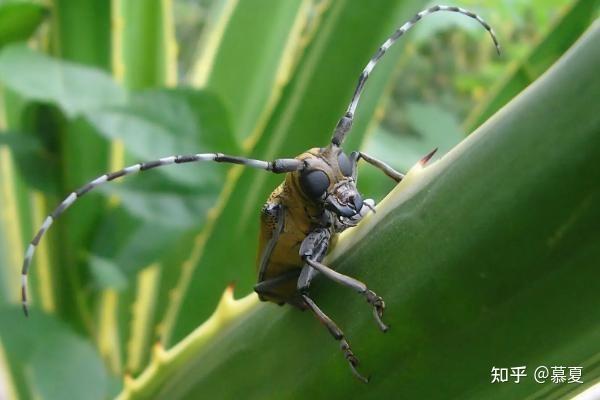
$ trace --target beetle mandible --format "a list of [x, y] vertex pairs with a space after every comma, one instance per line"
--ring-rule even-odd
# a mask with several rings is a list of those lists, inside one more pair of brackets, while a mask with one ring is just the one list
[[[309, 309], [327, 328], [333, 337], [340, 343], [340, 347], [354, 375], [364, 382], [369, 381], [356, 369], [358, 362], [342, 330], [321, 310], [310, 296], [309, 290], [312, 279], [319, 274], [356, 291], [372, 306], [375, 320], [380, 329], [385, 332], [388, 328], [382, 320], [385, 303], [382, 298], [360, 281], [340, 273], [321, 263], [327, 253], [332, 238], [341, 232], [358, 224], [367, 212], [374, 209], [374, 202], [369, 199], [363, 200], [357, 189], [357, 163], [361, 159], [375, 167], [397, 182], [401, 181], [404, 175], [383, 162], [362, 152], [353, 152], [348, 156], [342, 149], [343, 142], [352, 125], [354, 116], [364, 85], [377, 63], [395, 41], [410, 29], [423, 17], [439, 11], [447, 11], [459, 13], [475, 19], [489, 32], [498, 53], [500, 48], [493, 30], [483, 19], [471, 11], [458, 7], [438, 5], [421, 11], [395, 31], [379, 48], [361, 73], [354, 93], [346, 111], [337, 124], [330, 142], [326, 147], [311, 149], [294, 158], [287, 158], [265, 161], [214, 153], [169, 156], [154, 161], [139, 163], [115, 172], [105, 174], [91, 181], [67, 196], [45, 220], [26, 250], [22, 270], [22, 301], [24, 313], [28, 316], [27, 293], [27, 274], [35, 250], [41, 238], [57, 218], [78, 199], [101, 184], [134, 173], [168, 165], [204, 161], [212, 161], [239, 164], [276, 173], [286, 173], [284, 181], [271, 195], [261, 211], [261, 227], [257, 262], [258, 282], [254, 288], [260, 299], [281, 304], [287, 303], [302, 309]], [[433, 156], [434, 150], [419, 161], [423, 165]]]

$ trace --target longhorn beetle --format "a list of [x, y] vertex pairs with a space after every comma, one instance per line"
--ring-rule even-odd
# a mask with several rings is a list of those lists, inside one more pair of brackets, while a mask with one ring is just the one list
[[[311, 149], [294, 158], [287, 158], [265, 161], [214, 153], [169, 156], [158, 160], [135, 164], [118, 171], [102, 175], [68, 195], [46, 219], [26, 250], [22, 270], [22, 301], [24, 312], [28, 316], [27, 297], [27, 274], [35, 250], [41, 238], [57, 218], [78, 199], [101, 184], [134, 173], [168, 165], [204, 161], [211, 161], [238, 164], [275, 173], [286, 173], [284, 182], [274, 190], [261, 211], [261, 224], [258, 257], [258, 283], [253, 287], [261, 300], [281, 304], [287, 303], [303, 310], [308, 309], [325, 325], [335, 340], [340, 341], [340, 347], [354, 375], [364, 382], [369, 381], [357, 371], [358, 361], [342, 331], [317, 305], [309, 294], [310, 282], [319, 273], [334, 281], [357, 291], [372, 306], [375, 320], [380, 329], [385, 332], [388, 328], [381, 319], [385, 306], [383, 299], [358, 280], [342, 274], [321, 263], [329, 248], [330, 242], [334, 236], [348, 228], [356, 226], [369, 210], [375, 211], [373, 201], [369, 199], [363, 200], [357, 189], [357, 163], [361, 159], [379, 169], [398, 183], [405, 177], [385, 163], [362, 152], [352, 152], [349, 156], [344, 153], [341, 146], [352, 125], [355, 112], [366, 81], [378, 62], [394, 42], [416, 24], [421, 18], [438, 11], [447, 11], [459, 13], [475, 19], [489, 32], [498, 53], [500, 48], [493, 30], [481, 17], [470, 11], [457, 7], [438, 5], [421, 11], [395, 31], [379, 48], [363, 70], [346, 111], [337, 124], [330, 143], [325, 147]], [[434, 155], [435, 149], [419, 161], [423, 165]]]

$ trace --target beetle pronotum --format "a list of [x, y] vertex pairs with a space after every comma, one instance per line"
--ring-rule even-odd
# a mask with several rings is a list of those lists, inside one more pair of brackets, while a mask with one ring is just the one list
[[[365, 83], [378, 62], [394, 42], [424, 17], [438, 11], [451, 11], [476, 19], [489, 33], [499, 54], [500, 48], [492, 28], [480, 17], [472, 12], [459, 7], [437, 5], [421, 11], [395, 31], [379, 48], [361, 73], [356, 88], [346, 111], [336, 126], [330, 143], [325, 147], [311, 149], [294, 158], [287, 158], [265, 161], [214, 153], [169, 156], [154, 161], [139, 163], [115, 172], [104, 174], [95, 179], [68, 195], [46, 219], [26, 250], [22, 270], [22, 301], [24, 312], [28, 316], [27, 295], [27, 275], [32, 258], [39, 241], [55, 220], [78, 199], [101, 184], [142, 171], [169, 165], [203, 161], [223, 162], [243, 165], [276, 173], [286, 173], [285, 180], [270, 196], [262, 210], [258, 263], [258, 282], [254, 288], [260, 299], [281, 304], [287, 303], [302, 309], [309, 309], [327, 328], [333, 337], [340, 342], [340, 347], [354, 375], [363, 381], [369, 381], [355, 369], [358, 363], [342, 331], [317, 305], [309, 294], [310, 283], [316, 275], [321, 274], [334, 281], [357, 291], [372, 306], [375, 319], [380, 329], [385, 332], [388, 328], [381, 319], [385, 306], [383, 299], [358, 280], [342, 274], [321, 263], [327, 252], [332, 237], [348, 228], [357, 225], [368, 210], [374, 210], [374, 202], [369, 199], [363, 201], [356, 187], [358, 161], [362, 159], [378, 169], [397, 182], [401, 181], [404, 175], [396, 171], [385, 163], [362, 152], [352, 152], [348, 157], [340, 147], [351, 128], [354, 116]], [[419, 161], [424, 165], [433, 155], [435, 150]]]

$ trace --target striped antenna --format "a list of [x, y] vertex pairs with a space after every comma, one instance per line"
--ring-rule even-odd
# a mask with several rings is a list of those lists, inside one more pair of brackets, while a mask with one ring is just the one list
[[203, 154], [183, 155], [170, 156], [153, 161], [135, 164], [115, 172], [105, 174], [91, 181], [67, 196], [45, 220], [27, 248], [24, 258], [22, 269], [21, 289], [23, 310], [26, 316], [28, 315], [27, 292], [27, 280], [29, 268], [35, 251], [41, 239], [56, 219], [79, 198], [102, 184], [124, 176], [159, 167], [176, 164], [205, 161], [221, 162], [245, 165], [245, 166], [277, 173], [292, 172], [300, 169], [304, 166], [301, 161], [294, 159], [277, 159], [271, 162], [226, 155], [219, 153], [207, 153]]
[[396, 40], [413, 27], [420, 20], [424, 17], [439, 11], [448, 11], [463, 14], [476, 20], [489, 32], [495, 47], [498, 54], [500, 54], [500, 46], [493, 30], [488, 23], [475, 13], [460, 7], [437, 5], [417, 13], [411, 20], [406, 22], [399, 28], [382, 44], [363, 70], [359, 77], [357, 85], [352, 98], [344, 115], [337, 124], [332, 140], [332, 144], [339, 147], [343, 142], [347, 133], [351, 128], [355, 112], [362, 92], [365, 84], [369, 76], [379, 61], [390, 47], [394, 44]]

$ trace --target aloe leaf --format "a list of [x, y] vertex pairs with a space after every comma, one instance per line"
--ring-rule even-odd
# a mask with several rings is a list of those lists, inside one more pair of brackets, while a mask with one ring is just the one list
[[[600, 192], [600, 169], [595, 160], [600, 149], [600, 120], [596, 100], [600, 91], [600, 81], [596, 78], [600, 62], [600, 24], [595, 24], [548, 72], [441, 159], [425, 168], [416, 166], [360, 226], [345, 233], [326, 261], [348, 275], [361, 279], [386, 299], [386, 320], [393, 326], [385, 336], [378, 331], [368, 306], [359, 295], [324, 279], [317, 279], [311, 297], [344, 328], [365, 372], [373, 373], [368, 386], [355, 380], [332, 337], [309, 313], [267, 304], [253, 306], [202, 347], [193, 345], [202, 327], [176, 346], [178, 353], [186, 355], [175, 371], [164, 366], [148, 373], [156, 380], [129, 382], [124, 398], [191, 398], [195, 396], [227, 398], [264, 398], [273, 394], [273, 385], [286, 389], [276, 393], [281, 398], [318, 397], [379, 399], [397, 397], [487, 399], [526, 398], [562, 398], [579, 391], [600, 377], [598, 344], [600, 309], [598, 268], [600, 232], [598, 228]], [[540, 365], [582, 366], [584, 384], [539, 384], [532, 379], [533, 370]], [[519, 384], [491, 384], [491, 367], [510, 367], [526, 365], [528, 374]], [[152, 392], [143, 391], [155, 382], [161, 385]], [[253, 294], [244, 303], [256, 301]]]
[[126, 87], [133, 89], [143, 89], [161, 86], [165, 84], [172, 86], [177, 82], [176, 69], [176, 49], [172, 19], [171, 0], [118, 0], [114, 2], [115, 23], [113, 31], [114, 44], [113, 51], [113, 70], [118, 80], [123, 82]]
[[[111, 42], [110, 32], [111, 18], [111, 2], [99, 2], [92, 0], [57, 0], [53, 4], [51, 55], [69, 63], [60, 63], [56, 60], [56, 70], [65, 72], [61, 79], [78, 83], [71, 93], [68, 89], [63, 93], [54, 93], [61, 97], [50, 100], [58, 103], [68, 116], [73, 116], [63, 102], [72, 100], [72, 106], [80, 110], [73, 110], [78, 114], [85, 109], [93, 109], [103, 104], [121, 104], [126, 96], [126, 92], [116, 85], [108, 74], [110, 70]], [[110, 143], [99, 136], [89, 124], [75, 118], [70, 118], [65, 121], [60, 121], [60, 156], [62, 167], [62, 195], [69, 192], [89, 179], [108, 169], [110, 158]], [[82, 248], [89, 248], [89, 240], [82, 239], [89, 237], [105, 206], [104, 200], [92, 195], [90, 200], [67, 216], [65, 222], [82, 228], [63, 231], [60, 245], [65, 254], [73, 253]], [[81, 101], [78, 96], [80, 92], [86, 92], [91, 89], [90, 104]], [[77, 268], [72, 258], [65, 269], [70, 270]], [[99, 91], [106, 88], [108, 92], [106, 98], [99, 96]], [[59, 196], [49, 200], [49, 203], [60, 201]], [[48, 68], [45, 62], [41, 62], [41, 68]], [[26, 79], [31, 84], [31, 74]], [[30, 62], [43, 61], [34, 59]], [[49, 123], [55, 122], [51, 117]], [[44, 132], [43, 127], [37, 131]]]
[[52, 12], [54, 21], [53, 39], [52, 43], [54, 55], [58, 56], [62, 59], [81, 64], [98, 67], [110, 72], [111, 62], [111, 3], [92, 0], [54, 0]]
[[[143, 367], [155, 334], [154, 328], [155, 313], [160, 311], [160, 286], [166, 295], [180, 272], [171, 268], [168, 259], [162, 256], [179, 241], [184, 241], [190, 230], [202, 226], [223, 185], [227, 169], [213, 163], [174, 166], [132, 178], [115, 185], [107, 185], [99, 191], [119, 200], [119, 208], [109, 210], [95, 235], [93, 253], [111, 261], [125, 274], [129, 283], [128, 288], [118, 291], [118, 326], [121, 345], [118, 351], [129, 360], [128, 348], [134, 346], [137, 362], [126, 361], [129, 374]], [[121, 140], [129, 154], [140, 160], [150, 160], [170, 155], [222, 151], [235, 154], [240, 152], [230, 131], [228, 117], [220, 101], [212, 94], [202, 91], [187, 89], [163, 89], [145, 91], [132, 94], [127, 105], [86, 112], [85, 117], [105, 138]], [[159, 261], [159, 273], [151, 294], [142, 291], [141, 282], [146, 273], [136, 274]], [[165, 279], [162, 274], [174, 275], [175, 279]], [[139, 300], [143, 297], [157, 300], [150, 302]], [[137, 321], [147, 321], [142, 329]]]
[[[138, 90], [175, 85], [177, 81], [176, 47], [172, 14], [172, 1], [168, 0], [117, 0], [112, 2], [113, 20], [112, 31], [112, 55], [113, 73], [116, 79], [129, 89]], [[175, 112], [182, 110], [169, 108], [173, 103], [166, 93], [162, 109], [159, 93], [155, 93], [140, 103], [134, 98], [130, 109], [119, 118], [118, 114], [100, 116], [102, 121], [98, 127], [103, 127], [102, 133], [113, 137], [112, 170], [140, 160], [132, 156], [151, 149], [160, 151], [159, 143], [168, 143], [157, 157], [155, 151], [152, 158], [163, 157], [163, 153], [173, 149], [175, 142], [180, 145], [186, 141], [176, 134], [178, 140], [173, 141], [167, 136], [178, 131], [168, 131], [175, 119], [182, 117], [189, 123], [189, 112], [183, 116]], [[132, 330], [138, 316], [132, 314], [133, 305], [140, 302], [139, 297], [153, 297], [153, 286], [144, 286], [151, 293], [143, 293], [140, 281], [143, 270], [137, 278], [131, 279], [128, 288], [119, 292], [108, 290], [102, 293], [97, 316], [104, 334], [99, 338], [99, 345], [110, 360], [115, 372], [120, 373], [130, 364], [127, 343], [145, 342], [153, 334], [146, 329]], [[140, 137], [136, 140], [125, 132], [116, 132], [105, 128], [112, 122], [124, 128], [136, 128], [139, 135], [145, 122], [149, 124], [150, 136], [158, 140], [149, 142]], [[117, 229], [135, 231], [141, 229], [143, 223], [128, 218], [117, 223]], [[181, 169], [173, 172], [165, 171], [171, 178], [192, 175]], [[138, 197], [127, 196], [126, 206], [135, 208]], [[125, 247], [136, 241], [131, 238], [125, 238]], [[190, 151], [187, 147], [174, 153], [186, 153]], [[144, 314], [153, 311], [138, 307]], [[160, 116], [155, 121], [150, 113]], [[185, 129], [186, 134], [190, 132], [189, 125]], [[188, 145], [198, 144], [188, 140]], [[132, 338], [132, 333], [141, 335]], [[156, 229], [156, 234], [160, 233], [161, 229]], [[168, 121], [169, 113], [173, 118]], [[152, 269], [156, 266], [145, 266]]]
[[[20, 195], [27, 191], [23, 187], [23, 180], [16, 174], [17, 166], [8, 144], [21, 148], [29, 146], [15, 143], [14, 136], [4, 130], [0, 130], [0, 152], [0, 200], [3, 211], [0, 215], [0, 235], [1, 239], [0, 250], [0, 303], [3, 305], [17, 302], [18, 290], [16, 284], [20, 272], [18, 265], [23, 248], [22, 243], [23, 231], [27, 221], [20, 218], [21, 209], [20, 205]], [[9, 126], [6, 116], [4, 91], [0, 91], [0, 129], [5, 129]]]
[[[96, 107], [104, 102], [109, 103], [123, 101], [124, 92], [118, 88], [106, 73], [110, 68], [110, 47], [111, 3], [88, 0], [58, 0], [52, 3], [52, 19], [47, 34], [31, 45], [39, 49], [45, 49], [57, 59], [41, 60], [41, 67], [52, 67], [18, 77], [31, 86], [40, 73], [47, 79], [62, 78], [66, 83], [58, 81], [57, 92], [46, 94], [68, 100], [75, 109], [66, 111], [67, 118], [54, 110], [46, 111], [46, 106], [26, 105], [35, 110], [35, 119], [24, 114], [23, 119], [36, 122], [30, 129], [43, 138], [45, 144], [54, 143], [55, 158], [59, 161], [60, 186], [58, 195], [45, 197], [45, 205], [35, 210], [35, 214], [47, 214], [66, 194], [108, 168], [110, 156], [110, 144], [95, 133], [92, 127], [76, 117], [83, 109]], [[50, 256], [48, 264], [49, 276], [38, 275], [39, 284], [50, 282], [58, 313], [66, 320], [82, 320], [88, 334], [92, 337], [96, 331], [91, 316], [91, 309], [93, 300], [85, 289], [90, 283], [91, 278], [81, 264], [79, 255], [90, 248], [90, 238], [105, 206], [104, 198], [93, 195], [84, 203], [63, 217], [52, 238], [46, 242]], [[93, 87], [90, 98], [81, 99], [79, 94]], [[53, 71], [66, 74], [57, 76], [44, 76], [45, 71]], [[107, 98], [95, 97], [104, 89], [108, 90]], [[64, 107], [65, 103], [49, 100]], [[68, 90], [72, 80], [75, 85]]]
[[[79, 117], [85, 111], [109, 104], [121, 104], [126, 101], [127, 93], [113, 82], [108, 74], [98, 69], [56, 59], [32, 50], [22, 45], [12, 45], [4, 47], [0, 53], [0, 79], [3, 85], [15, 93], [21, 103], [14, 113], [13, 120], [18, 121], [13, 129], [36, 134], [44, 144], [46, 149], [60, 162], [60, 170], [56, 171], [61, 176], [60, 195], [44, 198], [35, 192], [20, 198], [20, 204], [32, 214], [26, 222], [22, 241], [28, 242], [51, 208], [61, 200], [61, 193], [65, 195], [88, 180], [92, 176], [105, 172], [108, 158], [106, 143], [92, 132], [87, 124]], [[45, 278], [37, 282], [52, 286], [51, 291], [56, 310], [66, 319], [81, 320], [80, 325], [90, 333], [94, 330], [89, 315], [89, 304], [81, 288], [85, 287], [86, 278], [77, 267], [79, 250], [87, 246], [86, 240], [102, 206], [100, 199], [92, 197], [75, 210], [65, 215], [61, 224], [54, 229], [56, 242], [48, 241], [48, 253], [44, 250], [37, 255], [36, 265], [43, 263], [48, 271]], [[67, 119], [58, 111], [56, 107], [63, 111]], [[34, 299], [40, 296], [34, 291]], [[64, 279], [53, 279], [60, 276]]]
[[0, 47], [12, 42], [25, 40], [32, 35], [41, 23], [43, 22], [48, 10], [44, 5], [29, 1], [13, 1], [3, 1], [0, 5]]
[[[302, 45], [298, 39], [302, 29], [306, 25], [308, 1], [298, 0], [286, 1], [268, 0], [261, 0], [250, 2], [237, 2], [233, 7], [230, 1], [222, 1], [216, 4], [222, 9], [218, 22], [203, 44], [204, 50], [195, 67], [192, 82], [217, 94], [222, 98], [232, 117], [234, 133], [237, 139], [241, 141], [254, 133], [259, 120], [270, 113], [276, 100], [281, 94], [282, 87], [290, 77], [294, 56]], [[257, 24], [257, 15], [261, 21]]]

